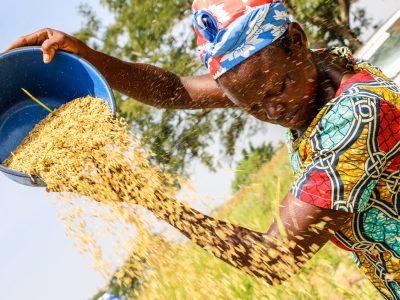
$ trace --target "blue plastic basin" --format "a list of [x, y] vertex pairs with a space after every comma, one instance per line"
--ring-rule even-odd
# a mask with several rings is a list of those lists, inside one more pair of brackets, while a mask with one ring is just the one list
[[[43, 108], [30, 99], [20, 88], [24, 88], [53, 110], [72, 100], [89, 95], [104, 99], [109, 105], [114, 117], [116, 112], [115, 100], [111, 89], [105, 79], [96, 68], [85, 60], [75, 55], [58, 50], [51, 64], [43, 64], [42, 53], [39, 47], [27, 47], [0, 54], [0, 164], [11, 154], [34, 127], [38, 123], [48, 115], [48, 111]], [[0, 171], [13, 180], [24, 185], [35, 186], [42, 186], [46, 185], [38, 178], [0, 166]]]

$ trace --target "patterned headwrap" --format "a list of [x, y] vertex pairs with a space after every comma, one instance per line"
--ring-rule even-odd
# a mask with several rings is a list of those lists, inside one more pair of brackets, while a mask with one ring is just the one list
[[194, 22], [194, 26], [198, 39], [197, 41], [200, 48], [200, 57], [214, 79], [216, 79], [249, 57], [272, 43], [284, 34], [290, 22], [284, 2], [284, 0], [195, 0], [193, 4]]

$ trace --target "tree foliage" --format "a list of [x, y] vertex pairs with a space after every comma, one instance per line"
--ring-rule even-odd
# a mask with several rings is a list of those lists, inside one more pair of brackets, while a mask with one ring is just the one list
[[[85, 20], [82, 29], [75, 35], [98, 50], [131, 62], [151, 63], [167, 69], [180, 75], [187, 75], [204, 71], [196, 55], [195, 36], [191, 26], [191, 0], [166, 0], [160, 1], [140, 0], [100, 0], [100, 4], [111, 13], [112, 23], [103, 22], [90, 7], [84, 5], [79, 8]], [[212, 169], [216, 166], [216, 160], [208, 149], [217, 141], [222, 145], [223, 153], [227, 159], [235, 153], [236, 143], [245, 131], [247, 138], [266, 125], [256, 121], [241, 110], [214, 110], [180, 111], [156, 109], [127, 98], [120, 94], [116, 94], [120, 113], [128, 119], [134, 131], [153, 151], [157, 162], [168, 167], [168, 171], [184, 174], [187, 163], [196, 158]], [[369, 26], [364, 10], [359, 9], [350, 14], [350, 7], [356, 0], [299, 0], [289, 1], [288, 6], [294, 18], [305, 24], [312, 45], [324, 46], [329, 45], [346, 44], [356, 49], [360, 44], [358, 38], [361, 26]], [[351, 23], [356, 25], [350, 27]]]
[[356, 4], [357, 0], [298, 0], [296, 1], [288, 1], [287, 4], [289, 12], [292, 15], [301, 23], [308, 33], [310, 40], [312, 46], [319, 47], [346, 45], [354, 50], [360, 47], [362, 44], [359, 38], [362, 28], [365, 29], [371, 25], [371, 20], [366, 15], [365, 8], [356, 7], [351, 5]]
[[242, 152], [243, 158], [239, 163], [236, 169], [235, 173], [235, 177], [232, 183], [232, 190], [235, 192], [239, 191], [241, 188], [249, 183], [252, 177], [264, 164], [270, 160], [276, 151], [276, 150], [271, 143], [267, 144], [263, 143], [261, 146], [255, 147], [250, 143], [249, 150], [244, 149]]
[[146, 270], [145, 269], [146, 262], [143, 256], [139, 256], [137, 253], [133, 252], [128, 258], [125, 262], [113, 275], [104, 289], [97, 292], [91, 299], [92, 300], [104, 299], [106, 295], [111, 295], [123, 299], [138, 299], [137, 296], [143, 284]]

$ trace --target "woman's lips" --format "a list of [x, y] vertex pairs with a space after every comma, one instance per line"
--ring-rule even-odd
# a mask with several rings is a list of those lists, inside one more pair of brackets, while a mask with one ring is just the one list
[[297, 117], [297, 114], [289, 114], [291, 115], [286, 115], [283, 119], [283, 120], [288, 121], [290, 121]]
[[295, 111], [285, 114], [284, 118], [282, 119], [286, 120], [290, 120], [297, 116], [299, 113], [300, 109], [301, 108], [295, 110]]
[[297, 109], [296, 111], [289, 113], [285, 114], [284, 117], [279, 120], [278, 119], [278, 123], [285, 127], [289, 127], [294, 125], [298, 123], [300, 118], [300, 113], [299, 115], [300, 109]]

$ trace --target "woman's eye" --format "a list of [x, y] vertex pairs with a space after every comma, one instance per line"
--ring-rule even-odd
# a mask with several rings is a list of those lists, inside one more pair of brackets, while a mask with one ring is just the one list
[[267, 91], [266, 95], [271, 96], [277, 95], [282, 93], [286, 87], [287, 78], [285, 77], [282, 81], [274, 83], [272, 87], [269, 89]]

